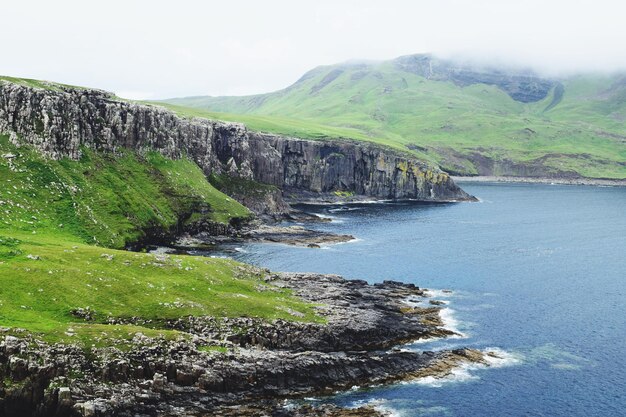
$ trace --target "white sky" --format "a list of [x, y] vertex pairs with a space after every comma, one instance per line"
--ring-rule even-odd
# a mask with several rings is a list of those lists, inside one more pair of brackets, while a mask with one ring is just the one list
[[388, 59], [405, 54], [430, 52], [443, 56], [461, 56], [482, 61], [529, 66], [549, 73], [599, 70], [606, 71], [626, 68], [626, 2], [602, 0], [588, 1], [566, 0], [466, 0], [297, 1], [265, 0], [174, 1], [148, 0], [69, 1], [3, 0], [0, 6], [0, 74], [49, 80], [106, 89], [128, 98], [161, 98], [191, 95], [239, 95], [272, 91], [289, 85], [312, 67], [354, 59]]

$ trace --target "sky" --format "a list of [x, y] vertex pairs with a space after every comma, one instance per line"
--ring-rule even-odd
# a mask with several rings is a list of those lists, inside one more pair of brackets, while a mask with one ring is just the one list
[[529, 67], [549, 75], [626, 69], [626, 3], [606, 0], [583, 1], [571, 0], [466, 0], [381, 0], [247, 1], [243, 0], [213, 1], [110, 0], [101, 2], [64, 0], [9, 0], [0, 5], [1, 75], [34, 78], [105, 89], [130, 99], [152, 99], [196, 95], [241, 95], [268, 92], [286, 87], [312, 68], [353, 59], [383, 60], [414, 53], [431, 53], [446, 58], [460, 58], [481, 63]]

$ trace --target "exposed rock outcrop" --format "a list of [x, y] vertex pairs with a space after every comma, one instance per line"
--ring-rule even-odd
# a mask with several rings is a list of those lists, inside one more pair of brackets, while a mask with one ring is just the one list
[[418, 54], [399, 57], [393, 61], [395, 66], [404, 71], [422, 76], [428, 79], [442, 81], [451, 81], [460, 86], [466, 86], [479, 83], [497, 86], [508, 94], [514, 100], [526, 103], [539, 101], [545, 98], [552, 88], [561, 84], [556, 81], [538, 76], [530, 71], [510, 73], [491, 68], [481, 68], [470, 65], [460, 65], [454, 61], [435, 58], [428, 54]]
[[[51, 158], [80, 158], [82, 146], [114, 153], [123, 147], [141, 151], [156, 150], [171, 158], [191, 157], [207, 174], [225, 174], [272, 185], [289, 192], [307, 191], [320, 193], [344, 192], [384, 199], [414, 199], [434, 201], [467, 199], [471, 198], [455, 184], [447, 174], [422, 162], [395, 151], [377, 145], [344, 141], [314, 141], [250, 132], [242, 124], [183, 118], [163, 108], [123, 101], [104, 91], [90, 89], [72, 88], [50, 83], [50, 89], [35, 88], [0, 80], [0, 132], [9, 133], [14, 142], [30, 144]], [[273, 209], [282, 207], [282, 203], [275, 201]]]
[[[18, 337], [4, 333], [8, 329], [0, 329], [0, 415], [66, 416], [138, 416], [193, 415], [256, 416], [260, 415], [305, 416], [331, 415], [376, 416], [375, 411], [365, 409], [357, 414], [341, 414], [341, 410], [305, 407], [285, 409], [280, 400], [287, 397], [332, 393], [336, 390], [428, 376], [443, 377], [464, 362], [486, 363], [484, 353], [467, 349], [432, 352], [407, 351], [393, 348], [396, 344], [427, 337], [444, 337], [450, 334], [443, 326], [436, 307], [415, 308], [411, 305], [426, 303], [426, 293], [414, 285], [391, 282], [369, 285], [363, 281], [347, 281], [337, 276], [309, 274], [269, 274], [266, 280], [275, 286], [293, 289], [301, 298], [319, 304], [318, 312], [326, 323], [266, 322], [251, 318], [223, 319], [195, 317], [164, 323], [164, 327], [185, 330], [189, 337], [175, 341], [137, 335], [131, 340], [104, 347], [92, 347], [88, 352], [77, 347], [47, 344], [23, 333]], [[128, 323], [138, 319], [119, 319], [117, 323]]]

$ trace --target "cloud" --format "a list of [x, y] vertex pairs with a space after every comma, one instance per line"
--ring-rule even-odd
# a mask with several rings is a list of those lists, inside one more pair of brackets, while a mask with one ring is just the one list
[[47, 79], [129, 93], [136, 98], [147, 98], [205, 94], [245, 94], [265, 92], [285, 87], [313, 67], [353, 59], [388, 59], [405, 54], [425, 52], [483, 62], [532, 67], [550, 74], [572, 73], [578, 71], [609, 71], [626, 68], [626, 26], [622, 25], [623, 7], [620, 2], [607, 0], [499, 1], [478, 0], [404, 1], [345, 0], [340, 2], [327, 0], [293, 2], [285, 0], [210, 2], [183, 0], [174, 3], [160, 0], [110, 1], [101, 4], [74, 0], [46, 1], [23, 0], [3, 5], [0, 34], [4, 41], [0, 74]]

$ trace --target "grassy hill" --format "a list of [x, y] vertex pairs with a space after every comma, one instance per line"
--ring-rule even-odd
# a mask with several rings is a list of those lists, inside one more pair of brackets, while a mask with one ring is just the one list
[[[46, 341], [74, 343], [87, 347], [114, 343], [121, 347], [138, 333], [154, 337], [173, 338], [188, 337], [184, 333], [166, 329], [163, 321], [191, 315], [225, 317], [249, 316], [295, 320], [317, 320], [311, 307], [282, 290], [265, 291], [262, 274], [250, 267], [229, 260], [186, 256], [157, 255], [119, 250], [128, 245], [146, 238], [151, 233], [166, 233], [192, 218], [222, 223], [251, 215], [247, 209], [214, 188], [195, 164], [187, 159], [170, 160], [157, 153], [140, 155], [129, 150], [120, 155], [103, 154], [86, 149], [80, 161], [45, 159], [27, 146], [17, 147], [0, 134], [0, 287], [0, 332], [21, 333], [24, 329]], [[140, 326], [107, 324], [110, 319], [127, 319], [133, 317], [145, 319], [150, 324]], [[288, 311], [299, 311], [303, 317], [295, 317]], [[76, 312], [88, 312], [88, 319]]]
[[471, 175], [578, 176], [597, 178], [626, 178], [626, 75], [585, 75], [556, 80], [519, 73], [487, 69], [470, 69], [427, 56], [415, 56], [377, 63], [349, 63], [315, 68], [286, 89], [271, 93], [244, 97], [190, 97], [165, 100], [165, 104], [182, 114], [244, 122], [252, 129], [317, 139], [341, 137], [372, 141], [400, 148], [437, 163], [450, 172]]

